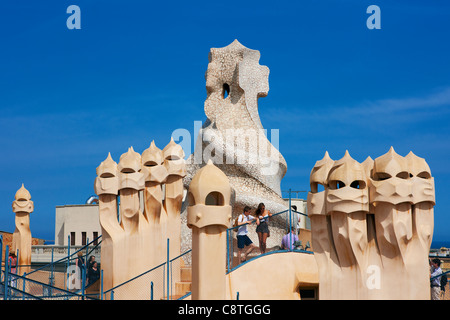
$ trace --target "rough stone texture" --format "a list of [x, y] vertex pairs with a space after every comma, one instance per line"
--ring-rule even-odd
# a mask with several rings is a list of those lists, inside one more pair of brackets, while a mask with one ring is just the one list
[[227, 251], [226, 233], [231, 220], [231, 214], [232, 210], [230, 205], [231, 189], [227, 176], [209, 161], [207, 165], [197, 172], [191, 182], [188, 192], [187, 224], [192, 230], [192, 300], [224, 300], [226, 295], [226, 271], [224, 267], [226, 263]]
[[32, 237], [30, 227], [30, 215], [34, 209], [34, 204], [31, 200], [31, 196], [28, 190], [22, 184], [21, 188], [16, 192], [15, 199], [12, 204], [12, 209], [16, 216], [15, 219], [15, 223], [16, 227], [13, 236], [12, 246], [10, 251], [16, 253], [19, 249], [19, 254], [17, 264], [23, 266], [19, 268], [18, 273], [21, 275], [30, 272], [31, 258], [31, 253]]
[[268, 82], [269, 68], [259, 65], [260, 52], [256, 50], [248, 49], [236, 40], [224, 48], [214, 48], [210, 49], [208, 68], [206, 72], [206, 82], [207, 96], [204, 106], [207, 119], [199, 133], [194, 152], [187, 160], [187, 173], [183, 183], [187, 189], [193, 176], [201, 168], [210, 160], [228, 176], [233, 192], [232, 198], [233, 214], [233, 219], [242, 211], [244, 206], [249, 205], [254, 211], [258, 204], [263, 202], [269, 211], [276, 213], [287, 209], [287, 202], [281, 198], [280, 183], [286, 172], [287, 166], [283, 157], [267, 138], [260, 120], [258, 112], [258, 98], [267, 96], [269, 87]]
[[[170, 258], [174, 258], [180, 255], [181, 239], [181, 221], [180, 217], [183, 195], [183, 184], [182, 180], [185, 170], [184, 152], [181, 147], [171, 140], [162, 151], [153, 143], [140, 155], [130, 147], [127, 152], [122, 155], [118, 164], [112, 159], [110, 153], [96, 170], [97, 174], [94, 185], [95, 192], [99, 197], [99, 219], [102, 230], [102, 248], [101, 265], [104, 272], [103, 283], [105, 291], [119, 285], [114, 291], [114, 299], [120, 300], [127, 299], [150, 299], [149, 283], [153, 281], [156, 288], [161, 288], [163, 284], [163, 277], [156, 272], [149, 273], [135, 281], [125, 282], [166, 261], [168, 248], [170, 253]], [[173, 284], [180, 280], [181, 273], [181, 264], [174, 263], [171, 268]], [[163, 298], [164, 291], [158, 290], [154, 294], [155, 299]], [[120, 220], [117, 219], [117, 209], [120, 198], [119, 212]]]
[[[434, 181], [429, 167], [425, 160], [416, 156], [412, 152], [405, 157], [399, 156], [391, 146], [390, 151], [374, 160], [369, 158], [361, 164], [352, 158], [347, 151], [341, 160], [332, 161], [327, 152], [324, 158], [315, 164], [310, 177], [311, 191], [308, 195], [308, 213], [311, 219], [312, 244], [318, 266], [320, 282], [319, 289], [320, 299], [413, 299], [430, 299], [429, 267], [428, 258], [433, 233], [435, 196]], [[318, 191], [317, 184], [324, 184], [324, 191]]]

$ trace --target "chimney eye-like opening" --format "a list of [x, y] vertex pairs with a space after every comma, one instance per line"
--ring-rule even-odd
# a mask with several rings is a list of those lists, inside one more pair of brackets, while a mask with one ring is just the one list
[[188, 206], [194, 206], [195, 204], [195, 199], [191, 192], [189, 192], [188, 195], [187, 200], [188, 198]]
[[178, 156], [173, 154], [169, 155], [165, 158], [165, 159], [169, 161], [176, 161], [182, 159]]
[[219, 192], [218, 192], [215, 191], [208, 194], [205, 200], [205, 204], [207, 205], [218, 206], [223, 206], [224, 204], [224, 196]]
[[339, 180], [333, 180], [329, 182], [329, 188], [332, 190], [340, 189], [345, 187], [346, 186], [345, 183]]
[[129, 174], [134, 173], [135, 173], [135, 170], [131, 168], [123, 168], [121, 171], [121, 173]]
[[228, 96], [230, 92], [230, 86], [226, 83], [224, 83], [223, 86], [223, 97], [225, 100]]
[[366, 185], [366, 183], [364, 181], [360, 180], [356, 180], [352, 182], [350, 186], [355, 189], [365, 189]]
[[408, 172], [404, 171], [405, 172], [401, 172], [396, 175], [397, 178], [403, 179], [407, 179], [411, 176], [410, 175]]
[[155, 161], [150, 160], [146, 162], [145, 162], [144, 166], [148, 167], [152, 167], [158, 165]]
[[423, 179], [431, 179], [431, 174], [428, 172], [425, 171], [420, 173], [416, 176]]
[[102, 178], [112, 178], [116, 176], [114, 174], [109, 172], [104, 172], [106, 173], [103, 173], [99, 176]]
[[311, 193], [317, 193], [321, 192], [325, 190], [325, 186], [322, 184], [318, 182], [314, 182], [310, 184], [311, 189]]
[[391, 178], [391, 175], [387, 173], [383, 172], [378, 172], [374, 173], [373, 177], [375, 181], [380, 181], [387, 180]]

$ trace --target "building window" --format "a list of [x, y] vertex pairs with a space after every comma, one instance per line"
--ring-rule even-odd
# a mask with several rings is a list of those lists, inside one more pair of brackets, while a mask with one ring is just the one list
[[75, 232], [71, 232], [70, 235], [70, 243], [73, 247], [75, 244]]
[[86, 241], [87, 240], [86, 237], [86, 232], [82, 232], [82, 244], [83, 246], [87, 244]]
[[98, 232], [93, 232], [94, 242], [93, 244], [96, 245], [98, 244], [98, 238], [97, 240], [98, 236]]
[[310, 287], [306, 288], [299, 288], [299, 292], [300, 294], [301, 300], [316, 300], [318, 299], [317, 294], [317, 288], [313, 288]]

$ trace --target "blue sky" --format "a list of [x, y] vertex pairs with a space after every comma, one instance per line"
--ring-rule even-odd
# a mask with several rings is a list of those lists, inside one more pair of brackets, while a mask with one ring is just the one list
[[[96, 168], [110, 151], [116, 161], [132, 145], [137, 152], [145, 150], [154, 139], [160, 149], [167, 144], [173, 131], [179, 128], [189, 129], [193, 136], [194, 121], [204, 121], [205, 79], [209, 48], [226, 46], [237, 38], [244, 46], [261, 51], [260, 64], [270, 68], [268, 97], [259, 99], [259, 113], [265, 129], [280, 129], [280, 150], [288, 163], [288, 171], [282, 182], [282, 190], [308, 190], [310, 170], [327, 149], [333, 159], [340, 159], [347, 149], [357, 161], [382, 156], [392, 145], [398, 154], [405, 155], [410, 151], [427, 160], [436, 184], [435, 240], [449, 240], [450, 203], [445, 195], [450, 177], [449, 161], [450, 153], [450, 3], [446, 1], [370, 1], [359, 0], [337, 1], [169, 1], [97, 1], [87, 0], [1, 1], [0, 9], [0, 230], [13, 232], [14, 216], [11, 206], [16, 190], [24, 183], [36, 205], [31, 217], [32, 236], [54, 240], [55, 205], [82, 204], [92, 194]], [[381, 10], [381, 30], [369, 30], [366, 26], [367, 6], [377, 4]], [[81, 8], [81, 30], [68, 30], [66, 8], [73, 3]]]

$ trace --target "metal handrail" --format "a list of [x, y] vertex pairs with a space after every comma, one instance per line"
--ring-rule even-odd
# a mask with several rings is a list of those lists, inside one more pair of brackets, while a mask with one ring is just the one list
[[142, 276], [143, 276], [148, 273], [154, 270], [166, 265], [167, 263], [168, 262], [164, 262], [159, 265], [148, 270], [130, 279], [125, 281], [122, 283], [118, 285], [103, 292], [103, 294], [105, 294], [118, 288]]
[[[78, 252], [83, 250], [88, 247], [94, 242], [102, 237], [102, 235], [100, 235], [89, 243], [77, 250], [73, 253], [66, 256], [41, 267], [34, 270], [27, 274], [28, 275], [41, 270], [48, 267], [61, 262], [78, 253]], [[96, 244], [90, 252], [91, 252], [97, 247], [101, 245], [102, 240]], [[72, 258], [70, 258], [71, 261]]]
[[430, 278], [430, 281], [432, 281], [443, 276], [444, 275], [446, 275], [450, 273], [450, 269], [449, 271], [444, 272], [440, 274]]
[[[271, 215], [270, 218], [271, 219], [276, 216], [289, 212], [289, 233], [292, 227], [292, 214], [294, 211], [294, 213], [302, 215], [308, 217], [308, 215], [306, 214], [292, 209], [291, 204], [291, 198], [292, 200], [291, 194], [292, 190], [289, 190], [289, 205], [288, 209]], [[227, 239], [226, 238], [227, 244], [227, 273], [228, 273], [235, 269], [236, 267], [232, 269], [231, 267], [230, 269], [230, 259], [231, 261], [230, 255], [231, 251], [230, 250], [230, 238], [232, 238], [231, 233], [231, 231], [239, 228], [243, 226], [242, 225], [240, 226], [233, 226], [227, 229], [227, 235], [226, 233]], [[265, 254], [259, 256], [263, 256], [267, 254], [266, 252]], [[309, 251], [304, 251], [309, 253], [311, 252]]]
[[[60, 298], [67, 297], [65, 298], [71, 297], [75, 297], [79, 299], [86, 299], [86, 295], [82, 295], [60, 288], [49, 285], [32, 279], [26, 278], [26, 275], [12, 274], [11, 275], [8, 269], [5, 273], [5, 278], [3, 284], [5, 292], [4, 294], [7, 300], [8, 298], [7, 292], [10, 290], [17, 292], [32, 298], [41, 300], [47, 298]], [[46, 295], [38, 296], [34, 295], [11, 286], [8, 284], [9, 280], [9, 277], [13, 277], [15, 281], [19, 280], [23, 281], [23, 286], [25, 289], [27, 283], [31, 283], [42, 287], [43, 289], [46, 288], [51, 292], [55, 290], [62, 293], [62, 295], [54, 295], [44, 296]], [[9, 269], [11, 266], [5, 266]], [[92, 298], [87, 297], [91, 300]]]
[[183, 300], [188, 297], [191, 296], [192, 292], [187, 292], [186, 294], [178, 298], [177, 300]]
[[[153, 271], [157, 269], [166, 265], [167, 265], [167, 261], [164, 262], [138, 275], [110, 289], [106, 290], [103, 294], [105, 294], [122, 286], [128, 283]], [[169, 260], [168, 259], [169, 263], [171, 263], [176, 260], [189, 253], [193, 250], [191, 249], [190, 249], [185, 252]]]
[[[272, 218], [278, 215], [288, 212], [290, 210], [286, 210], [279, 212], [271, 215], [269, 218]], [[292, 210], [290, 211], [307, 217], [308, 217], [308, 215], [304, 213], [298, 211]], [[227, 229], [227, 231], [236, 229], [242, 226], [234, 226], [236, 227], [231, 227]]]
[[300, 249], [295, 249], [291, 250], [285, 249], [278, 249], [280, 250], [275, 250], [267, 252], [263, 254], [257, 256], [251, 259], [241, 263], [236, 266], [228, 271], [227, 274], [232, 272], [244, 265], [255, 260], [260, 258], [266, 256], [273, 254], [284, 253], [294, 252], [295, 253], [299, 253], [314, 254], [314, 252]]

